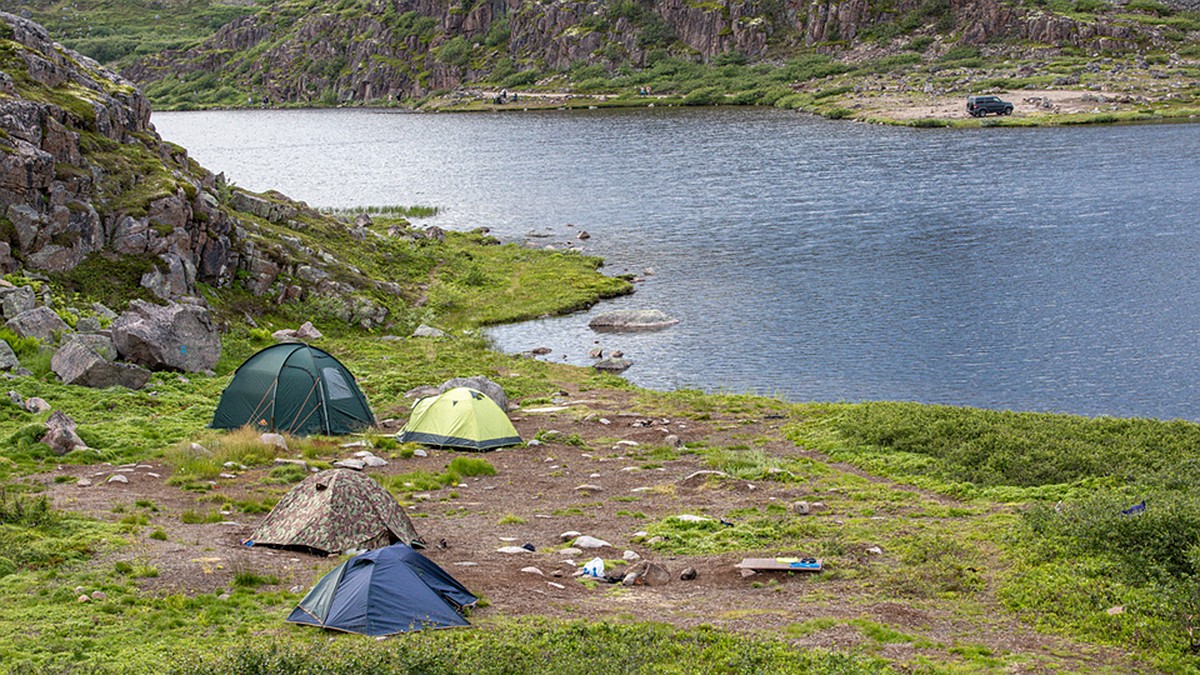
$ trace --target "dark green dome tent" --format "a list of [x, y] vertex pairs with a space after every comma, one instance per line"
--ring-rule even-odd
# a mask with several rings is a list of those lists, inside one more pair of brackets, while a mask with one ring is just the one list
[[237, 370], [223, 393], [210, 427], [220, 429], [232, 429], [249, 426], [265, 432], [284, 432], [296, 435], [322, 434], [339, 435], [351, 433], [374, 425], [374, 419], [369, 407], [353, 376], [336, 358], [317, 348], [301, 343], [281, 343], [263, 349], [246, 360]]

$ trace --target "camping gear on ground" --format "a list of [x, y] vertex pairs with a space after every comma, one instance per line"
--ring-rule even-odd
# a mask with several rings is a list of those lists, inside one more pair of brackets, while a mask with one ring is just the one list
[[286, 621], [373, 636], [379, 636], [424, 629], [469, 625], [462, 615], [463, 610], [477, 603], [477, 598], [439, 566], [404, 544], [396, 544], [359, 555], [341, 564], [322, 578], [291, 613]]
[[605, 568], [605, 564], [603, 558], [595, 557], [583, 566], [583, 575], [600, 578], [604, 576]]
[[374, 417], [352, 374], [335, 358], [322, 350], [300, 343], [280, 343], [266, 348], [249, 357], [237, 370], [222, 395], [210, 427], [220, 429], [232, 429], [250, 426], [260, 431], [283, 432], [299, 435], [317, 434], [336, 435], [348, 434], [374, 425]]
[[424, 549], [424, 545], [403, 509], [390, 492], [368, 475], [352, 470], [338, 468], [313, 474], [295, 486], [279, 501], [246, 542], [247, 546], [261, 545], [314, 551], [325, 554], [342, 552], [349, 549], [373, 549], [400, 542]]
[[776, 557], [778, 558], [747, 558], [734, 565], [735, 568], [757, 571], [789, 571], [818, 572], [822, 571], [822, 562], [813, 558]]
[[436, 396], [419, 399], [415, 404], [410, 418], [397, 437], [401, 442], [413, 442], [434, 446], [459, 448], [471, 450], [488, 450], [522, 443], [521, 438], [503, 410], [489, 397], [476, 390], [465, 387], [456, 387]]

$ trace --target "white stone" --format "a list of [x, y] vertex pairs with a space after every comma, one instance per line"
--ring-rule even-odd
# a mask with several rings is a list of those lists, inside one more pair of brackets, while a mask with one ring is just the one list
[[560, 540], [564, 542], [570, 541], [582, 535], [582, 533], [577, 531], [566, 531], [559, 535]]
[[877, 546], [872, 547], [868, 548], [867, 547], [866, 552], [875, 555], [881, 555], [883, 552], [881, 548]]
[[106, 483], [121, 483], [126, 484], [130, 482], [127, 477], [121, 474], [114, 474], [107, 479]]
[[641, 556], [637, 553], [631, 550], [626, 550], [623, 554], [623, 559], [627, 561], [636, 561], [641, 559]]
[[265, 433], [259, 436], [259, 442], [266, 445], [271, 445], [281, 450], [286, 451], [288, 450], [286, 439], [281, 434], [273, 433]]
[[423, 458], [428, 457], [428, 453], [425, 450], [417, 448], [419, 449], [414, 450], [413, 455], [416, 457], [421, 457]]
[[582, 484], [573, 488], [577, 491], [585, 491], [592, 492], [603, 491], [603, 488], [600, 486], [592, 484]]
[[680, 514], [673, 517], [677, 519], [686, 522], [701, 522], [712, 521], [713, 519], [709, 517], [695, 515], [693, 514]]
[[547, 582], [549, 586], [559, 590], [564, 590], [565, 586], [561, 584], [553, 582]]
[[563, 549], [559, 551], [559, 554], [564, 556], [571, 557], [582, 555], [584, 553], [581, 549], [573, 547], [569, 547]]
[[606, 547], [611, 547], [612, 545], [607, 541], [586, 535], [575, 538], [573, 545], [574, 547], [584, 549], [594, 549]]
[[529, 566], [521, 569], [520, 572], [540, 576], [545, 576], [544, 572], [537, 567], [533, 566]]

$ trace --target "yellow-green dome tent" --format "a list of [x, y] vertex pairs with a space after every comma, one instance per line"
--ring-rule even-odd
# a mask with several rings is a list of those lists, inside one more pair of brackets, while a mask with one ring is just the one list
[[402, 442], [413, 442], [434, 446], [459, 448], [473, 450], [487, 450], [518, 444], [523, 441], [507, 416], [493, 400], [479, 391], [465, 387], [456, 387], [436, 396], [418, 399], [408, 422], [396, 437]]

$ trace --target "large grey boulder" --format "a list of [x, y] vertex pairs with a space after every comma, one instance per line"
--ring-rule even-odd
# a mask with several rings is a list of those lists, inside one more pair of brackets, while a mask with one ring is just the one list
[[61, 334], [71, 331], [70, 327], [50, 308], [44, 306], [40, 306], [22, 312], [11, 318], [4, 325], [21, 337], [32, 337], [46, 343], [53, 343], [56, 334]]
[[120, 358], [112, 339], [108, 335], [97, 333], [76, 333], [64, 338], [63, 343], [64, 347], [71, 343], [76, 342], [80, 343], [95, 352], [106, 360], [114, 361]]
[[438, 393], [442, 393], [456, 387], [467, 387], [483, 393], [496, 402], [502, 411], [508, 411], [508, 403], [506, 395], [502, 387], [493, 381], [483, 376], [473, 376], [465, 378], [453, 378], [445, 382], [438, 387]]
[[118, 363], [109, 360], [87, 345], [88, 341], [75, 339], [71, 341], [57, 352], [51, 360], [51, 368], [64, 383], [95, 388], [105, 388], [113, 386], [120, 386], [135, 390], [144, 387], [151, 377], [151, 371], [132, 364]]
[[68, 416], [60, 411], [54, 411], [46, 422], [47, 434], [39, 441], [50, 447], [51, 451], [58, 455], [63, 455], [76, 449], [87, 448], [86, 443], [76, 434], [76, 423]]
[[20, 366], [18, 358], [7, 341], [0, 340], [0, 370], [11, 370]]
[[633, 361], [628, 359], [620, 358], [613, 358], [611, 357], [600, 360], [593, 364], [593, 368], [598, 371], [612, 373], [619, 373], [623, 372], [633, 365]]
[[32, 309], [36, 306], [36, 294], [31, 286], [23, 286], [18, 288], [6, 289], [0, 292], [3, 293], [2, 310], [5, 317], [13, 318], [22, 312]]
[[163, 307], [135, 299], [130, 305], [129, 310], [119, 316], [110, 327], [113, 341], [121, 358], [153, 370], [174, 370], [197, 372], [213, 369], [219, 359], [221, 348], [219, 335], [206, 309], [196, 305], [171, 303]]
[[660, 310], [619, 310], [605, 313], [598, 315], [589, 321], [589, 327], [598, 332], [612, 332], [658, 330], [677, 324], [679, 320], [669, 316]]

